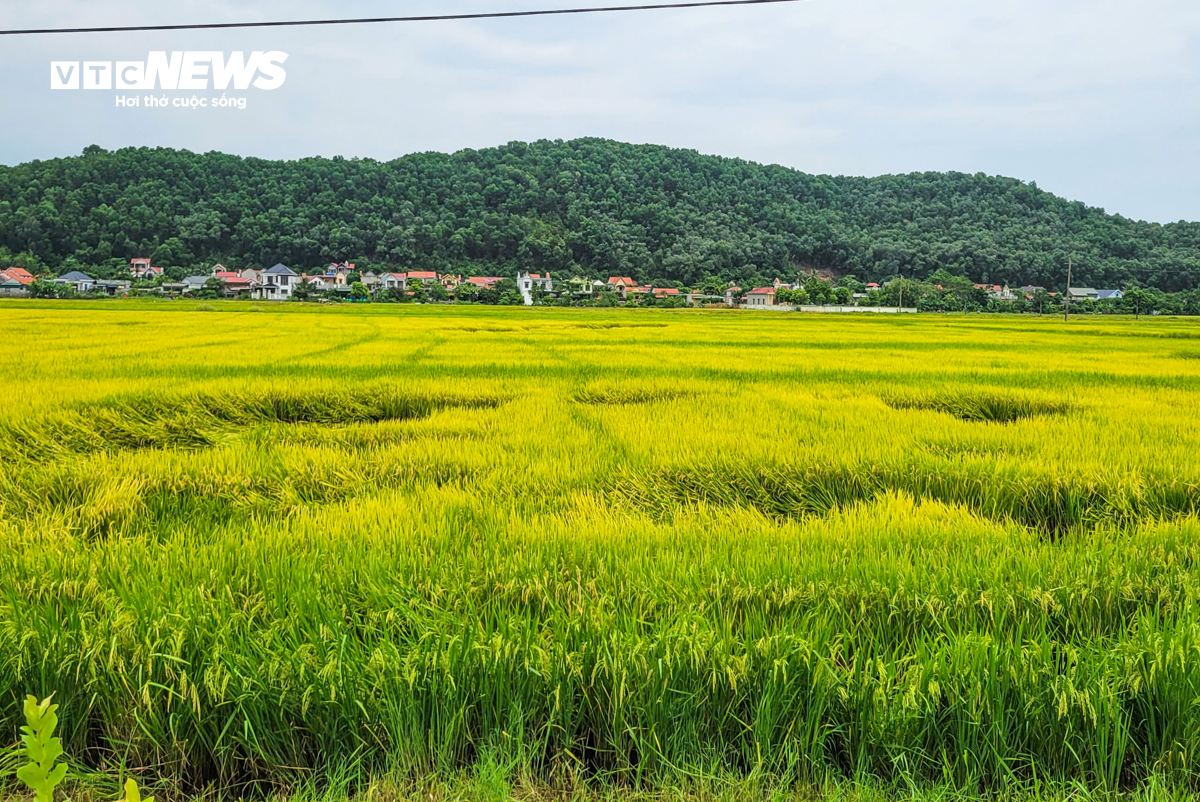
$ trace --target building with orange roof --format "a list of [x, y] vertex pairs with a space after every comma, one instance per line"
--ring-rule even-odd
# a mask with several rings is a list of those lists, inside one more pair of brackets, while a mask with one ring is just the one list
[[23, 268], [17, 267], [11, 267], [0, 272], [0, 274], [7, 278], [10, 278], [24, 285], [32, 284], [36, 278]]
[[763, 307], [776, 305], [776, 291], [774, 287], [763, 287], [756, 288], [746, 293], [744, 305], [748, 307]]

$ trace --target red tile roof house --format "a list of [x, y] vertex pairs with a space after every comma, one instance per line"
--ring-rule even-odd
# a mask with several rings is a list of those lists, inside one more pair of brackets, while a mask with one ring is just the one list
[[138, 258], [130, 260], [130, 271], [131, 275], [137, 278], [154, 278], [163, 274], [163, 268], [159, 267], [151, 267], [151, 259]]
[[608, 287], [616, 291], [620, 298], [625, 299], [628, 293], [636, 289], [638, 284], [628, 277], [610, 277], [608, 280]]
[[495, 286], [498, 283], [504, 279], [501, 277], [471, 277], [467, 279], [467, 283], [475, 285], [481, 288], [487, 288]]
[[241, 276], [234, 273], [231, 277], [221, 279], [224, 285], [224, 294], [228, 297], [234, 297], [239, 296], [245, 293], [253, 293], [259, 286], [258, 282], [252, 279]]
[[23, 281], [21, 277], [14, 274], [14, 269], [4, 271], [0, 271], [0, 296], [23, 297], [29, 294], [27, 287], [28, 283], [32, 283], [32, 276], [29, 282]]
[[35, 277], [23, 268], [17, 267], [10, 267], [1, 272], [0, 274], [9, 279], [15, 280], [23, 285], [28, 285], [34, 282]]
[[418, 271], [414, 272], [408, 272], [406, 277], [409, 284], [419, 281], [426, 287], [439, 282], [439, 277], [436, 272], [426, 271]]
[[355, 271], [355, 263], [332, 263], [327, 269], [325, 275], [333, 280], [333, 283], [340, 285], [345, 285], [349, 274]]
[[774, 287], [755, 288], [745, 295], [744, 307], [763, 307], [776, 305], [776, 291]]

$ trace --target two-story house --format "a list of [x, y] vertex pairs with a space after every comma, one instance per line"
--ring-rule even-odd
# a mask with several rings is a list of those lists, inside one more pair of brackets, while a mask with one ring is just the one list
[[290, 268], [282, 264], [277, 264], [262, 272], [260, 276], [260, 284], [254, 291], [254, 297], [267, 300], [287, 300], [291, 298], [295, 288], [299, 284], [300, 276]]

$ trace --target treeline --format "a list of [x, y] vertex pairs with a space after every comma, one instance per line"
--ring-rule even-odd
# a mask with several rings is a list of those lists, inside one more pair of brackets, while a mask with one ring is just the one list
[[148, 256], [176, 277], [202, 271], [218, 261], [234, 269], [283, 263], [310, 272], [332, 261], [354, 260], [361, 269], [434, 271], [511, 277], [519, 270], [594, 277], [625, 275], [644, 282], [659, 278], [694, 286], [710, 277], [755, 286], [813, 268], [876, 282], [899, 276], [921, 280], [940, 270], [978, 282], [1064, 288], [1068, 257], [1075, 259], [1075, 286], [1120, 288], [1132, 282], [1170, 292], [1200, 289], [1200, 223], [1140, 223], [1046, 193], [1018, 180], [980, 175], [930, 173], [868, 178], [829, 177], [661, 147], [586, 140], [519, 143], [479, 151], [416, 154], [386, 163], [366, 159], [316, 158], [287, 162], [163, 149], [85, 150], [82, 156], [0, 168], [0, 260], [53, 273], [79, 269], [102, 278], [123, 272], [131, 258]]

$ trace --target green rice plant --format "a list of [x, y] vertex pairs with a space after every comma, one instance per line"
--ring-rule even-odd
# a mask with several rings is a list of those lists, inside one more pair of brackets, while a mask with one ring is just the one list
[[1192, 421], [1200, 367], [1177, 354], [1196, 324], [1168, 319], [1074, 323], [965, 318], [788, 317], [557, 309], [289, 307], [244, 316], [225, 303], [204, 314], [156, 305], [9, 304], [0, 309], [0, 326], [42, 345], [0, 360], [0, 635], [0, 722], [15, 729], [25, 688], [50, 686], [73, 714], [59, 737], [83, 770], [152, 765], [173, 786], [216, 794], [344, 799], [392, 781], [426, 795], [669, 799], [675, 790], [715, 799], [714, 777], [739, 798], [1038, 798], [1185, 798], [1200, 790], [1200, 508], [1200, 433]]
[[885, 403], [898, 410], [915, 409], [948, 413], [964, 421], [977, 422], [1010, 423], [1039, 416], [1064, 414], [1074, 410], [1075, 406], [1071, 402], [989, 393], [957, 393], [948, 394], [894, 395], [885, 397]]

